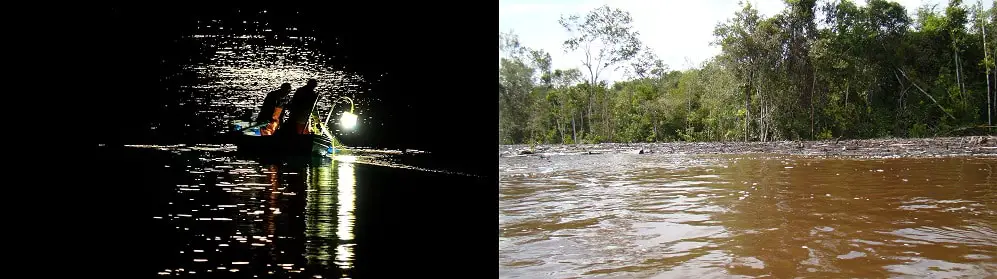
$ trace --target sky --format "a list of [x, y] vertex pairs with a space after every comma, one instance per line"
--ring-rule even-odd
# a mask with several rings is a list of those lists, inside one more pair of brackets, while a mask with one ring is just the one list
[[[543, 49], [551, 54], [554, 69], [582, 68], [581, 61], [583, 57], [581, 53], [564, 53], [562, 43], [570, 36], [557, 22], [562, 15], [577, 14], [582, 15], [595, 8], [604, 5], [629, 11], [633, 19], [633, 26], [640, 34], [640, 39], [648, 46], [673, 70], [682, 70], [697, 66], [702, 62], [720, 52], [719, 47], [709, 45], [714, 40], [713, 31], [717, 24], [727, 20], [739, 9], [738, 0], [499, 0], [499, 32], [515, 32], [522, 45], [536, 49]], [[750, 0], [762, 16], [771, 16], [784, 10], [783, 0]], [[938, 9], [945, 8], [948, 0], [893, 0], [906, 7], [909, 13], [926, 4], [937, 4]], [[622, 71], [604, 73], [602, 80], [617, 81], [625, 78]], [[967, 7], [978, 0], [963, 0]], [[993, 1], [983, 1], [984, 8], [989, 8]], [[855, 0], [856, 4], [865, 6], [865, 0]]]

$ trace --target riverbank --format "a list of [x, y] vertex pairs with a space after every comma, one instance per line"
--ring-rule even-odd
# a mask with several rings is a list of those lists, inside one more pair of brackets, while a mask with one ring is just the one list
[[655, 143], [616, 143], [557, 145], [538, 145], [531, 148], [529, 145], [499, 145], [499, 157], [577, 155], [630, 153], [634, 154], [741, 154], [756, 153], [819, 156], [907, 157], [933, 157], [970, 155], [997, 156], [997, 136], [972, 136], [967, 137], [914, 138], [908, 139], [875, 139], [853, 140], [751, 142], [677, 142]]

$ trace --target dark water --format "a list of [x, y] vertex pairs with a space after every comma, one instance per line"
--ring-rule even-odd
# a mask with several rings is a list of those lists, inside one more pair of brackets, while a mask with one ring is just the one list
[[158, 274], [191, 274], [217, 272], [245, 272], [251, 274], [305, 273], [350, 276], [355, 254], [354, 232], [356, 189], [356, 171], [350, 157], [344, 161], [318, 162], [308, 165], [258, 164], [254, 162], [212, 156], [207, 153], [199, 156], [195, 162], [181, 161], [176, 165], [163, 167], [178, 168], [175, 188], [176, 192], [164, 199], [168, 201], [152, 219], [161, 220], [165, 230], [173, 229], [171, 238], [189, 240], [186, 244], [178, 249], [173, 261], [163, 263], [166, 268]]
[[[117, 101], [134, 103], [111, 111], [122, 136], [142, 135], [133, 147], [110, 144], [98, 148], [97, 160], [89, 163], [100, 173], [98, 194], [108, 198], [88, 211], [105, 213], [90, 216], [89, 231], [107, 240], [90, 241], [111, 256], [89, 255], [112, 267], [101, 269], [103, 273], [134, 277], [241, 278], [384, 278], [404, 274], [493, 274], [494, 218], [466, 220], [465, 215], [494, 216], [494, 207], [483, 201], [494, 200], [494, 180], [453, 169], [462, 162], [433, 155], [369, 155], [323, 159], [264, 161], [239, 155], [235, 148], [218, 141], [218, 135], [230, 130], [232, 120], [252, 118], [266, 94], [288, 81], [295, 89], [311, 78], [319, 80], [318, 93], [353, 98], [361, 121], [355, 131], [331, 131], [349, 146], [422, 148], [405, 144], [412, 135], [385, 133], [384, 122], [405, 115], [391, 115], [378, 99], [398, 93], [382, 91], [373, 96], [371, 82], [383, 74], [355, 73], [336, 63], [345, 54], [328, 51], [339, 39], [331, 35], [319, 38], [314, 32], [291, 24], [228, 18], [221, 21], [203, 17], [185, 22], [190, 27], [162, 39], [159, 84], [154, 87], [115, 89], [134, 96]], [[316, 109], [324, 116], [331, 106], [323, 101]], [[349, 105], [342, 103], [336, 106], [337, 114]], [[454, 265], [444, 269], [430, 270], [441, 264]], [[424, 134], [419, 140], [433, 140]]]
[[113, 255], [118, 265], [131, 266], [135, 273], [112, 269], [107, 273], [141, 277], [218, 278], [376, 278], [422, 272], [426, 267], [446, 262], [459, 265], [432, 274], [494, 274], [494, 265], [479, 256], [470, 258], [465, 256], [494, 254], [494, 248], [477, 246], [491, 238], [480, 229], [494, 228], [494, 219], [462, 220], [468, 214], [492, 215], [495, 209], [481, 204], [493, 182], [479, 177], [394, 166], [382, 157], [360, 156], [341, 156], [337, 158], [261, 161], [239, 155], [232, 146], [195, 145], [191, 146], [150, 146], [104, 149], [101, 166], [113, 170], [118, 185], [104, 184], [104, 191], [128, 195], [106, 206], [115, 209], [102, 218], [120, 228], [105, 233], [120, 236], [114, 243], [132, 247]]
[[[331, 133], [348, 146], [398, 150], [413, 149], [434, 152], [436, 160], [421, 160], [426, 164], [453, 171], [481, 173], [480, 163], [468, 164], [466, 148], [458, 144], [449, 147], [444, 143], [456, 139], [449, 129], [458, 124], [432, 116], [435, 111], [448, 111], [454, 108], [427, 106], [418, 110], [400, 109], [447, 98], [439, 94], [426, 94], [416, 86], [402, 92], [386, 89], [388, 77], [414, 74], [372, 70], [352, 71], [350, 65], [337, 62], [352, 53], [334, 51], [344, 40], [332, 34], [321, 35], [316, 28], [292, 24], [279, 24], [249, 18], [242, 20], [205, 19], [193, 21], [188, 31], [177, 35], [171, 45], [176, 47], [162, 62], [163, 73], [159, 85], [158, 107], [154, 111], [136, 117], [149, 116], [148, 123], [144, 124], [152, 143], [221, 143], [219, 135], [231, 131], [233, 121], [254, 119], [267, 93], [280, 87], [282, 83], [290, 83], [294, 89], [305, 85], [308, 79], [317, 79], [317, 91], [321, 97], [315, 108], [317, 115], [331, 120], [327, 123]], [[338, 124], [339, 115], [351, 109], [359, 116], [357, 127], [353, 129], [341, 129]], [[411, 98], [422, 98], [423, 102], [407, 102]], [[339, 98], [348, 97], [352, 102]]]
[[[333, 63], [335, 55], [325, 53], [318, 47], [319, 39], [313, 35], [314, 31], [289, 25], [272, 26], [269, 22], [253, 20], [197, 20], [185, 35], [179, 36], [174, 44], [179, 50], [173, 50], [174, 60], [164, 60], [165, 71], [161, 85], [165, 99], [159, 116], [153, 119], [149, 125], [155, 136], [175, 136], [183, 138], [208, 138], [230, 129], [231, 121], [253, 119], [267, 93], [277, 89], [283, 83], [291, 83], [293, 89], [303, 86], [309, 78], [319, 81], [316, 91], [327, 97], [345, 96], [352, 98], [362, 127], [378, 126], [377, 118], [370, 118], [367, 110], [377, 106], [375, 97], [370, 96], [370, 83], [361, 74], [347, 71]], [[316, 105], [320, 115], [325, 116], [333, 102], [338, 102], [337, 114], [349, 107], [349, 103], [325, 98]], [[352, 131], [342, 131], [335, 125], [329, 126], [342, 137], [347, 137]], [[338, 44], [336, 37], [328, 37], [326, 44]]]
[[703, 157], [623, 154], [604, 155], [502, 158], [500, 162], [500, 206], [499, 271], [502, 278], [729, 278], [733, 277], [816, 278], [985, 278], [997, 274], [997, 159], [964, 157], [919, 159], [816, 159], [782, 156], [741, 156]]

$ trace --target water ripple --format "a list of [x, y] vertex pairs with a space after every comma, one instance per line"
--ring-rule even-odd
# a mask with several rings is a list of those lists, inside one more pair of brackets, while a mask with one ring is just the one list
[[614, 154], [604, 155], [551, 156], [547, 158], [516, 157], [500, 158], [499, 245], [501, 278], [530, 277], [561, 278], [591, 277], [630, 278], [634, 277], [667, 278], [688, 276], [714, 278], [770, 276], [777, 277], [803, 277], [978, 276], [997, 272], [993, 255], [997, 254], [997, 232], [993, 231], [997, 201], [997, 178], [990, 173], [997, 160], [973, 158], [902, 159], [859, 160], [761, 156], [695, 156]]

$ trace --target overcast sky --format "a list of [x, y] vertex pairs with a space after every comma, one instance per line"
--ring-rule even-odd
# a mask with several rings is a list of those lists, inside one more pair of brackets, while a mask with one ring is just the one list
[[[719, 48], [709, 45], [714, 40], [713, 31], [716, 24], [730, 18], [738, 8], [738, 0], [534, 0], [500, 0], [500, 10], [499, 31], [504, 32], [512, 31], [518, 35], [521, 43], [527, 47], [543, 49], [551, 54], [554, 69], [581, 68], [582, 55], [578, 53], [564, 53], [562, 44], [569, 36], [557, 22], [562, 14], [583, 14], [603, 4], [628, 11], [632, 15], [634, 28], [641, 33], [640, 39], [647, 45], [672, 69], [687, 69], [691, 65], [697, 65], [703, 61], [719, 53]], [[750, 0], [762, 16], [771, 16], [784, 9], [783, 0]], [[912, 13], [919, 7], [925, 4], [937, 4], [939, 9], [944, 8], [948, 0], [895, 0], [908, 8], [908, 12]], [[604, 74], [604, 79], [614, 81], [623, 79], [622, 71]], [[992, 5], [992, 0], [982, 1], [986, 9]], [[978, 0], [963, 0], [967, 6], [974, 3]], [[857, 5], [865, 5], [865, 0], [856, 0]]]

